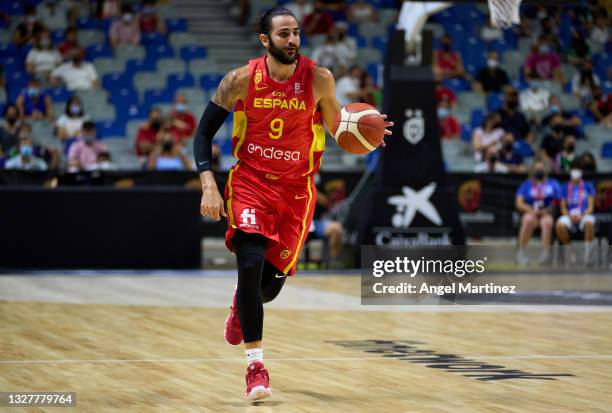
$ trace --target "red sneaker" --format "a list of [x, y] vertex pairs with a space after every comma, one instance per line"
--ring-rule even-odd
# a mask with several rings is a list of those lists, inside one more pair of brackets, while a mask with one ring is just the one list
[[228, 344], [233, 346], [238, 345], [242, 342], [243, 336], [240, 324], [238, 313], [236, 306], [236, 288], [234, 291], [233, 305], [230, 308], [230, 313], [227, 318], [225, 322], [225, 326], [224, 333], [225, 340]]
[[247, 400], [252, 402], [256, 402], [267, 397], [271, 396], [271, 390], [269, 384], [269, 375], [262, 362], [255, 361], [248, 366], [246, 376], [246, 382], [247, 386], [245, 395]]

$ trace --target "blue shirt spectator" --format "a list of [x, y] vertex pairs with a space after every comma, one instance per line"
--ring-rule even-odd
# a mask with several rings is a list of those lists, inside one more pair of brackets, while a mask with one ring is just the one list
[[570, 181], [562, 187], [561, 195], [566, 203], [568, 212], [571, 214], [578, 213], [581, 215], [587, 210], [589, 202], [589, 197], [595, 197], [595, 189], [593, 183], [580, 179], [578, 182]]
[[559, 183], [554, 178], [546, 178], [542, 181], [538, 180], [538, 177], [534, 177], [523, 182], [516, 192], [516, 196], [522, 196], [525, 202], [536, 210], [549, 207], [560, 198], [561, 191]]

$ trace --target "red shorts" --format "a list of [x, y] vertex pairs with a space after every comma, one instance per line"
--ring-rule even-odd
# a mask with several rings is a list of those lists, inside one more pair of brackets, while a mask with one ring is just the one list
[[269, 239], [266, 255], [266, 259], [286, 275], [293, 275], [302, 248], [312, 222], [316, 198], [316, 189], [311, 177], [289, 182], [282, 179], [269, 179], [261, 176], [244, 164], [237, 164], [230, 171], [225, 189], [226, 209], [228, 220], [228, 229], [226, 233], [226, 245], [233, 253], [232, 237], [237, 229], [249, 233], [258, 233]]

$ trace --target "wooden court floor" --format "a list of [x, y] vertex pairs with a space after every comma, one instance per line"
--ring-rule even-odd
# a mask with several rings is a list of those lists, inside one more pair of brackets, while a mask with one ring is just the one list
[[[338, 276], [307, 276], [290, 279], [278, 300], [266, 307], [264, 339], [265, 363], [270, 373], [273, 397], [263, 404], [249, 407], [243, 400], [245, 363], [242, 348], [228, 346], [223, 339], [223, 325], [234, 282], [232, 277], [160, 276], [125, 276], [65, 277], [58, 274], [44, 277], [0, 276], [0, 391], [76, 391], [77, 407], [66, 411], [103, 412], [461, 412], [612, 412], [612, 311], [611, 307], [527, 306], [504, 308], [469, 306], [446, 308], [360, 307], [358, 297], [360, 277]], [[7, 409], [1, 411], [59, 411], [52, 408]]]

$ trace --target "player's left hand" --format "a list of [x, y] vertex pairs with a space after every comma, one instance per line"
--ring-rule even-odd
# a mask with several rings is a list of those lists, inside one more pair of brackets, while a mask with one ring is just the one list
[[[394, 126], [394, 122], [390, 121], [385, 121], [385, 128], [389, 128], [393, 126]], [[392, 135], [392, 131], [388, 129], [385, 129], [385, 135]], [[383, 147], [387, 146], [383, 138], [383, 140], [381, 144]], [[385, 114], [380, 115], [386, 120], [388, 116]]]

